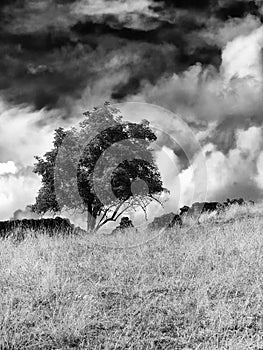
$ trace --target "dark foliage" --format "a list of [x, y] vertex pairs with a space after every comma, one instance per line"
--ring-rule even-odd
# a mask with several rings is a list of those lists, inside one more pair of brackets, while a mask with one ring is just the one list
[[9, 236], [13, 236], [21, 239], [25, 237], [25, 235], [31, 231], [38, 233], [43, 232], [51, 236], [61, 233], [62, 234], [72, 234], [82, 229], [76, 229], [73, 224], [71, 224], [69, 220], [61, 217], [55, 217], [57, 218], [35, 219], [24, 219], [20, 220], [0, 221], [0, 238], [8, 238]]
[[155, 217], [152, 223], [149, 224], [148, 227], [149, 230], [154, 230], [154, 231], [162, 229], [168, 229], [173, 227], [176, 225], [182, 226], [182, 221], [179, 215], [178, 214], [170, 213], [169, 214], [165, 214], [159, 217]]
[[134, 227], [134, 226], [132, 222], [129, 218], [130, 217], [122, 217], [120, 222], [119, 226], [118, 226], [113, 230], [111, 234], [115, 234], [119, 232], [123, 232], [127, 229], [135, 228]]

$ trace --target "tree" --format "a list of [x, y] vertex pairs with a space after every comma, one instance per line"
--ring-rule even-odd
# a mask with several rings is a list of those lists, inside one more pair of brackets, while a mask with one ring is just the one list
[[161, 177], [150, 148], [150, 144], [156, 140], [156, 136], [150, 128], [148, 123], [145, 119], [139, 124], [123, 121], [119, 110], [105, 103], [103, 107], [97, 108], [90, 112], [83, 113], [85, 117], [78, 127], [67, 130], [60, 128], [56, 129], [52, 150], [46, 153], [43, 158], [37, 157], [34, 172], [42, 176], [42, 186], [39, 191], [33, 210], [41, 214], [50, 211], [56, 213], [63, 209], [87, 211], [87, 230], [98, 230], [101, 226], [110, 221], [115, 221], [128, 209], [136, 210], [140, 208], [146, 213], [147, 206], [154, 200], [160, 202], [159, 197], [165, 190], [162, 184]]

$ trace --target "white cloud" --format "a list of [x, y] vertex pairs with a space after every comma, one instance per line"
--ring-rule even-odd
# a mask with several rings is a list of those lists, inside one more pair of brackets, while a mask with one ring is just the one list
[[[256, 161], [262, 148], [262, 128], [252, 127], [247, 130], [237, 130], [236, 135], [236, 148], [230, 150], [228, 154], [218, 151], [214, 145], [209, 144], [204, 147], [204, 151], [208, 152], [206, 163], [208, 175], [208, 189], [209, 197], [212, 198], [215, 193], [225, 193], [229, 190], [229, 196], [237, 184], [241, 189], [254, 181]], [[260, 160], [260, 159], [257, 161], [259, 172], [261, 168], [262, 170]]]
[[[36, 155], [41, 155], [51, 148], [53, 137], [53, 132], [55, 125], [44, 126], [44, 122], [51, 119], [53, 113], [54, 120], [59, 117], [57, 112], [48, 112], [44, 110], [34, 111], [29, 107], [15, 107], [7, 104], [0, 99], [0, 131], [1, 135], [0, 142], [0, 162], [8, 162], [11, 158], [13, 162], [21, 164], [24, 166], [31, 165], [35, 162], [34, 157]], [[37, 123], [42, 123], [42, 126], [41, 126]]]
[[263, 83], [262, 59], [263, 37], [263, 26], [260, 27], [251, 33], [252, 34], [240, 36], [227, 44], [222, 56], [223, 63], [222, 64], [222, 72], [224, 79], [230, 82], [234, 78], [245, 78], [250, 77], [256, 82]]
[[9, 174], [15, 174], [17, 171], [18, 170], [14, 162], [13, 161], [9, 161], [5, 163], [0, 163], [0, 175]]
[[109, 14], [118, 15], [126, 13], [131, 13], [135, 12], [142, 13], [150, 13], [148, 8], [152, 3], [148, 0], [125, 0], [127, 1], [115, 0], [110, 1], [104, 0], [95, 0], [97, 1], [89, 0], [80, 0], [72, 5], [72, 12], [78, 15], [84, 16], [85, 15], [91, 16], [98, 15], [104, 15]]
[[236, 38], [240, 36], [246, 36], [250, 34], [255, 30], [261, 26], [261, 23], [259, 18], [250, 14], [243, 18], [231, 18], [225, 22], [213, 20], [211, 20], [211, 25], [208, 31], [207, 28], [201, 32], [201, 36], [207, 41], [211, 44], [215, 44], [223, 48], [227, 45], [226, 44], [232, 41]]
[[147, 19], [158, 18], [158, 15], [148, 6], [154, 7], [154, 3], [150, 0], [114, 0], [110, 1], [104, 0], [81, 0], [72, 4], [71, 11], [72, 15], [78, 18], [82, 18], [86, 16], [94, 16], [98, 21], [100, 17], [102, 21], [107, 15], [112, 15], [117, 20], [119, 25], [121, 23], [124, 27], [129, 28], [133, 28], [145, 30], [146, 29], [153, 29], [159, 26], [158, 20], [155, 24]]
[[0, 131], [1, 135], [0, 142], [0, 219], [8, 219], [16, 209], [23, 208], [28, 204], [33, 204], [40, 185], [40, 177], [33, 173], [31, 167], [35, 162], [34, 155], [40, 156], [51, 149], [55, 125], [44, 126], [44, 122], [50, 121], [52, 116], [59, 121], [59, 112], [48, 112], [44, 110], [38, 111], [33, 111], [30, 107], [20, 106], [15, 107], [8, 104], [0, 99]]
[[7, 220], [11, 217], [13, 212], [19, 208], [24, 208], [26, 205], [34, 203], [37, 192], [40, 186], [40, 179], [37, 175], [28, 173], [22, 174], [24, 173], [18, 174], [12, 174], [4, 175], [0, 176], [0, 220]]
[[255, 180], [260, 189], [263, 190], [263, 152], [261, 152], [257, 160], [256, 166], [257, 168], [257, 173], [255, 177]]
[[248, 152], [249, 155], [252, 159], [257, 157], [259, 152], [262, 148], [263, 144], [262, 139], [262, 128], [253, 126], [246, 130], [237, 130], [237, 141], [236, 139], [237, 148], [244, 152]]

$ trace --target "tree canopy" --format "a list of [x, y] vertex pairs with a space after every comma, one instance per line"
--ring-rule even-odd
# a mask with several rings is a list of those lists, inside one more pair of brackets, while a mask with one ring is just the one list
[[87, 229], [96, 230], [109, 221], [115, 221], [127, 210], [140, 208], [145, 211], [150, 202], [154, 200], [158, 201], [164, 189], [159, 171], [149, 145], [156, 140], [156, 136], [149, 126], [148, 122], [144, 120], [140, 123], [132, 123], [123, 120], [119, 110], [106, 103], [102, 107], [96, 108], [92, 111], [84, 113], [84, 120], [80, 122], [77, 128], [71, 128], [67, 130], [60, 128], [56, 129], [53, 144], [52, 150], [46, 153], [43, 158], [37, 156], [34, 171], [42, 177], [42, 186], [39, 191], [33, 210], [41, 214], [50, 211], [56, 213], [63, 209], [87, 211]]

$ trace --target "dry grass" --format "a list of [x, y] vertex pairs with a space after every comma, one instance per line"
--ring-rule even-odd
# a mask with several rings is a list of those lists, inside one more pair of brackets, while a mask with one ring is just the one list
[[[159, 349], [231, 349], [235, 350], [248, 349], [263, 349], [263, 238], [262, 233], [263, 221], [260, 215], [260, 207], [242, 209], [237, 208], [216, 218], [207, 217], [200, 220], [201, 224], [184, 228], [173, 233], [158, 235], [147, 243], [130, 249], [114, 249], [106, 246], [110, 244], [109, 237], [100, 238], [105, 247], [95, 244], [93, 238], [85, 237], [30, 237], [18, 244], [10, 240], [0, 241], [0, 349], [134, 349], [138, 350]], [[137, 242], [147, 240], [142, 238], [145, 233], [138, 233]]]

